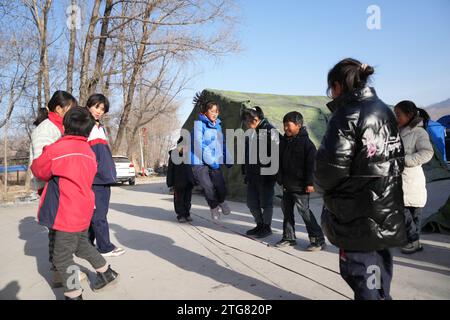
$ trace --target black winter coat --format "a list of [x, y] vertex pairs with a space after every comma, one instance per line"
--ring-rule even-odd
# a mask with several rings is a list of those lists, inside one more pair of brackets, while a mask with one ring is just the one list
[[[261, 168], [266, 167], [270, 167], [272, 163], [266, 164], [262, 164], [260, 160], [259, 154], [260, 150], [260, 145], [262, 141], [262, 137], [266, 134], [267, 154], [268, 158], [272, 156], [271, 143], [272, 143], [271, 136], [271, 129], [275, 130], [278, 134], [279, 141], [281, 139], [281, 135], [279, 134], [276, 128], [272, 125], [264, 118], [255, 130], [256, 138], [252, 139], [250, 137], [246, 137], [245, 144], [245, 163], [242, 167], [242, 173], [245, 177], [245, 180], [257, 179], [259, 182], [261, 178], [265, 181], [275, 182], [276, 178], [276, 174], [270, 175], [261, 175]], [[256, 160], [256, 163], [250, 163], [252, 158], [250, 157], [250, 153], [252, 153]], [[250, 146], [250, 142], [256, 143], [256, 147]]]
[[318, 188], [324, 192], [324, 210], [322, 216], [322, 228], [331, 243], [342, 249], [357, 251], [372, 251], [401, 246], [406, 243], [404, 209], [401, 173], [404, 167], [404, 151], [394, 113], [377, 96], [373, 88], [366, 87], [337, 98], [327, 105], [333, 113], [329, 121], [326, 132], [316, 156], [314, 176]]
[[316, 148], [308, 135], [306, 128], [302, 127], [297, 135], [293, 137], [287, 137], [285, 134], [280, 143], [280, 165], [277, 180], [280, 185], [289, 192], [296, 192], [305, 193], [306, 186], [313, 186], [313, 176], [314, 164], [316, 152]]
[[[194, 182], [194, 178], [191, 166], [188, 164], [180, 163], [182, 164], [174, 164], [172, 160], [172, 153], [177, 151], [177, 149], [174, 149], [169, 152], [169, 162], [167, 172], [166, 181], [168, 188], [173, 187], [176, 189], [183, 189], [187, 187], [191, 187], [195, 184]], [[182, 154], [180, 152], [180, 157]]]

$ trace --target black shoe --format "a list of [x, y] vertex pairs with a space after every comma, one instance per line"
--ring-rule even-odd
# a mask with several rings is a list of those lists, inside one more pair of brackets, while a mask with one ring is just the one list
[[193, 220], [191, 216], [187, 216], [186, 219], [188, 222], [192, 222]]
[[294, 240], [289, 240], [283, 239], [281, 240], [275, 244], [275, 247], [281, 248], [283, 247], [294, 246], [296, 245], [296, 241]]
[[95, 282], [93, 290], [98, 291], [102, 289], [108, 285], [116, 280], [119, 274], [113, 270], [112, 270], [110, 266], [109, 265], [107, 271], [103, 273], [97, 272], [97, 276]]
[[310, 239], [310, 244], [306, 249], [306, 251], [313, 252], [315, 252], [320, 251], [326, 247], [326, 244], [324, 239], [312, 237]]
[[263, 225], [263, 226], [255, 235], [256, 238], [264, 238], [272, 234], [272, 231], [270, 225]]
[[65, 300], [83, 300], [83, 299], [82, 295], [80, 295], [74, 298], [71, 298], [67, 296], [65, 296]]
[[251, 229], [246, 232], [247, 235], [254, 235], [258, 233], [259, 231], [263, 226], [263, 224], [257, 224], [257, 226], [255, 228]]
[[186, 223], [188, 220], [187, 221], [186, 217], [182, 216], [177, 216], [177, 218], [178, 222], [182, 223]]

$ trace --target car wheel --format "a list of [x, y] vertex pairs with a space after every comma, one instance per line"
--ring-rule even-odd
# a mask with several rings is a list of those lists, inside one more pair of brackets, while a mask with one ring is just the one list
[[135, 179], [130, 179], [129, 181], [129, 185], [135, 185]]

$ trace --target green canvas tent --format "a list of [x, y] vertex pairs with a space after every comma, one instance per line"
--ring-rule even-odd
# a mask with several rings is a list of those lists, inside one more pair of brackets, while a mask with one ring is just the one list
[[[326, 129], [327, 119], [331, 116], [325, 104], [331, 100], [325, 96], [297, 96], [266, 94], [249, 93], [230, 91], [224, 91], [212, 89], [205, 89], [202, 93], [205, 97], [218, 102], [221, 107], [221, 112], [220, 117], [223, 122], [223, 129], [235, 129], [242, 128], [240, 117], [240, 111], [245, 106], [249, 107], [258, 105], [262, 108], [267, 119], [282, 133], [282, 119], [285, 114], [291, 111], [299, 111], [304, 117], [306, 126], [312, 141], [318, 148]], [[235, 200], [245, 200], [246, 194], [246, 188], [243, 182], [240, 165], [236, 165], [230, 170], [224, 169], [224, 175], [228, 185], [229, 193], [229, 198]], [[437, 154], [424, 168], [428, 183], [437, 180], [450, 178], [450, 171]], [[183, 126], [183, 129], [192, 130], [194, 121], [197, 120], [199, 110], [194, 108]]]

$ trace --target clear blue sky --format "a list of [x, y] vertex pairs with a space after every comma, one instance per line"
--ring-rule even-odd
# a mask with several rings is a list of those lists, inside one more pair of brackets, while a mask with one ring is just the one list
[[[244, 51], [223, 58], [219, 63], [205, 60], [199, 63], [200, 74], [190, 83], [190, 89], [183, 93], [184, 98], [183, 107], [180, 113], [182, 122], [192, 109], [191, 100], [194, 92], [207, 88], [252, 92], [299, 95], [325, 95], [327, 71], [342, 58], [353, 57], [376, 67], [373, 85], [384, 102], [392, 104], [404, 99], [410, 99], [421, 105], [428, 105], [450, 98], [450, 0], [369, 0], [318, 0], [314, 1], [298, 0], [237, 0], [240, 10], [241, 21], [238, 34]], [[365, 24], [369, 16], [365, 11], [373, 3], [381, 8], [381, 30], [369, 30]]]

